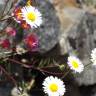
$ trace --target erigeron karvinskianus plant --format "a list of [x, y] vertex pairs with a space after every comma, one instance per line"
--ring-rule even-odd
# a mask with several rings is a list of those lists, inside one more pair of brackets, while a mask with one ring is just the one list
[[[43, 81], [43, 89], [45, 93], [49, 96], [51, 96], [55, 94], [55, 96], [61, 96], [65, 94], [65, 90], [66, 86], [64, 84], [62, 79], [66, 77], [67, 76], [69, 72], [80, 73], [84, 70], [84, 67], [82, 62], [75, 56], [69, 56], [68, 59], [68, 65], [66, 64], [67, 65], [62, 64], [60, 65], [55, 62], [51, 61], [53, 59], [43, 59], [45, 60], [40, 59], [39, 62], [37, 58], [35, 62], [35, 55], [29, 62], [29, 60], [24, 60], [24, 59], [21, 61], [14, 60], [14, 58], [11, 58], [7, 57], [7, 59], [6, 60], [6, 56], [20, 56], [21, 58], [23, 54], [29, 52], [29, 53], [38, 51], [39, 43], [39, 39], [35, 32], [32, 32], [33, 29], [33, 31], [40, 27], [42, 25], [43, 21], [43, 15], [34, 5], [33, 7], [30, 0], [23, 0], [21, 1], [25, 3], [21, 5], [20, 6], [19, 0], [17, 0], [18, 2], [13, 2], [12, 5], [14, 7], [13, 9], [8, 11], [7, 13], [9, 13], [9, 11], [12, 11], [10, 15], [5, 18], [4, 17], [3, 15], [5, 15], [4, 10], [3, 12], [0, 21], [5, 22], [6, 20], [8, 24], [9, 23], [11, 19], [12, 23], [12, 24], [9, 25], [9, 24], [1, 30], [1, 34], [0, 36], [2, 37], [0, 41], [0, 47], [2, 51], [4, 49], [3, 53], [8, 54], [8, 55], [3, 56], [4, 60], [10, 61], [10, 62], [19, 64], [29, 70], [31, 69], [37, 71], [38, 73], [38, 71], [47, 76], [46, 74], [51, 75], [55, 75], [56, 77], [51, 76], [47, 77], [48, 78]], [[27, 95], [27, 91], [31, 89], [33, 87], [34, 83], [30, 83], [30, 85], [20, 88], [24, 90], [24, 91], [20, 93], [20, 96], [25, 92]], [[15, 85], [17, 89], [19, 88], [17, 83], [16, 82], [13, 77], [10, 77], [10, 76], [1, 66], [0, 69], [12, 80]], [[57, 71], [54, 70], [52, 69], [55, 68], [60, 71]], [[60, 80], [57, 76], [61, 76], [61, 78]], [[32, 64], [30, 64], [30, 62], [31, 60]], [[53, 70], [52, 72], [49, 69]], [[42, 38], [44, 37], [42, 34]], [[26, 59], [30, 59], [29, 57]], [[56, 82], [60, 82], [60, 86], [59, 83]], [[6, 5], [8, 2], [7, 0]], [[66, 70], [66, 71], [63, 70], [67, 69]], [[34, 81], [32, 77], [32, 80]], [[54, 82], [51, 82], [52, 80]], [[41, 34], [43, 33], [38, 33]], [[31, 28], [32, 30], [30, 30]], [[47, 41], [46, 43], [48, 43]], [[6, 49], [6, 53], [5, 51]], [[50, 80], [51, 78], [51, 81]]]

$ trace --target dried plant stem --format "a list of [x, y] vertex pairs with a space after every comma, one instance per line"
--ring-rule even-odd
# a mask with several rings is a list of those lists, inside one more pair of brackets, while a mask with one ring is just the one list
[[12, 81], [15, 86], [17, 86], [17, 82], [15, 80], [4, 68], [0, 65], [0, 69], [1, 69], [3, 73], [4, 71], [4, 73], [7, 77], [8, 78]]
[[58, 75], [59, 76], [63, 74], [64, 73], [60, 73], [50, 72], [46, 70], [42, 69], [37, 69], [40, 71], [45, 74], [45, 73], [53, 75]]
[[42, 72], [45, 76], [45, 73], [53, 75], [62, 75], [64, 73], [58, 73], [50, 72], [44, 69], [48, 68], [48, 66], [43, 68], [44, 67], [40, 68], [37, 68], [31, 65], [31, 66], [27, 64], [22, 63], [16, 60], [8, 58], [10, 59], [7, 60], [21, 65], [26, 68], [32, 69]]
[[4, 16], [8, 15], [13, 6], [13, 3], [12, 3], [9, 9], [6, 13], [5, 15], [4, 13]]
[[0, 19], [1, 19], [5, 16], [3, 16], [8, 3], [10, 0], [7, 0], [5, 6], [4, 5], [4, 10], [2, 12]]
[[62, 76], [62, 80], [63, 79], [69, 74], [70, 70], [70, 69]]
[[13, 17], [14, 16], [9, 16], [9, 17], [2, 19], [0, 19], [0, 22], [5, 21]]
[[1, 35], [4, 30], [5, 29], [12, 23], [10, 21], [1, 31], [0, 29], [0, 33]]
[[91, 65], [92, 65], [91, 61], [90, 63], [84, 66], [84, 68], [86, 68]]
[[29, 90], [34, 86], [35, 80], [33, 77], [30, 82], [28, 88], [27, 86], [27, 90]]

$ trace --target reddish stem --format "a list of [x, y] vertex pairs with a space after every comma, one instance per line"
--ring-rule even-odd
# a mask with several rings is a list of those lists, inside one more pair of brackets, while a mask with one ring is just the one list
[[2, 70], [2, 73], [3, 71], [5, 75], [12, 81], [15, 86], [17, 86], [17, 83], [13, 77], [1, 66], [0, 65], [0, 69]]
[[63, 75], [63, 73], [55, 73], [44, 70], [45, 68], [49, 68], [47, 67], [41, 68], [37, 68], [33, 66], [28, 65], [20, 62], [13, 59], [8, 59], [9, 61], [14, 62], [18, 64], [23, 65], [23, 67], [27, 68], [31, 68], [39, 71], [43, 73], [47, 73], [53, 75]]

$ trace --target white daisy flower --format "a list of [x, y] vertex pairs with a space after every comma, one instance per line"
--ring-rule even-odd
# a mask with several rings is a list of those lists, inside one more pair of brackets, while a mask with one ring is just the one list
[[63, 96], [66, 90], [65, 91], [65, 86], [63, 81], [57, 78], [57, 77], [50, 76], [46, 78], [43, 83], [43, 88], [45, 93], [49, 95], [47, 96]]
[[81, 73], [84, 69], [84, 65], [82, 63], [77, 57], [73, 56], [69, 56], [68, 58], [68, 62], [67, 62], [70, 68], [76, 72]]
[[28, 23], [31, 27], [31, 28], [35, 27], [36, 28], [41, 25], [42, 21], [41, 13], [38, 11], [39, 10], [34, 7], [30, 6], [26, 6], [21, 9], [23, 20], [25, 20], [27, 24]]
[[91, 52], [91, 60], [94, 66], [95, 64], [96, 66], [96, 48], [94, 48]]

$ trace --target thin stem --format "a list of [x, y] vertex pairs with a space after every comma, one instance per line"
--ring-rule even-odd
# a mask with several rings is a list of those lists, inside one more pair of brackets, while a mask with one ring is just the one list
[[23, 67], [28, 68], [30, 68], [31, 70], [31, 68], [39, 71], [43, 73], [47, 73], [53, 75], [62, 75], [64, 73], [55, 73], [44, 70], [44, 68], [49, 68], [47, 67], [41, 68], [37, 68], [33, 66], [28, 65], [24, 63], [22, 63], [13, 59], [8, 59], [8, 61], [14, 62], [18, 64], [23, 65]]
[[69, 68], [68, 71], [62, 76], [62, 80], [63, 79], [69, 74], [70, 70]]
[[4, 68], [0, 65], [0, 70], [1, 68], [2, 72], [4, 72], [5, 75], [12, 81], [15, 86], [17, 86], [17, 82], [15, 80]]
[[4, 13], [4, 16], [8, 15], [10, 11], [13, 6], [13, 3], [12, 3], [9, 9], [6, 13], [5, 15]]
[[92, 64], [91, 61], [90, 63], [84, 66], [86, 68]]
[[14, 16], [9, 16], [9, 17], [2, 19], [0, 19], [0, 22], [5, 21], [13, 17]]
[[27, 90], [30, 90], [33, 86], [35, 82], [35, 79], [33, 77], [30, 82], [28, 88], [27, 86]]
[[10, 0], [7, 0], [3, 11], [2, 11], [0, 19], [3, 17], [5, 10], [9, 1]]
[[0, 29], [0, 34], [3, 33], [4, 29], [6, 29], [8, 26], [9, 25], [13, 22], [9, 22], [1, 31]]
[[26, 68], [31, 68], [36, 69], [36, 68], [30, 65], [28, 65], [24, 63], [18, 61], [10, 58], [8, 58], [8, 61], [10, 61], [21, 65]]
[[47, 71], [43, 69], [39, 69], [38, 67], [38, 70], [44, 73], [45, 73], [53, 75], [62, 75], [64, 73], [56, 73]]

